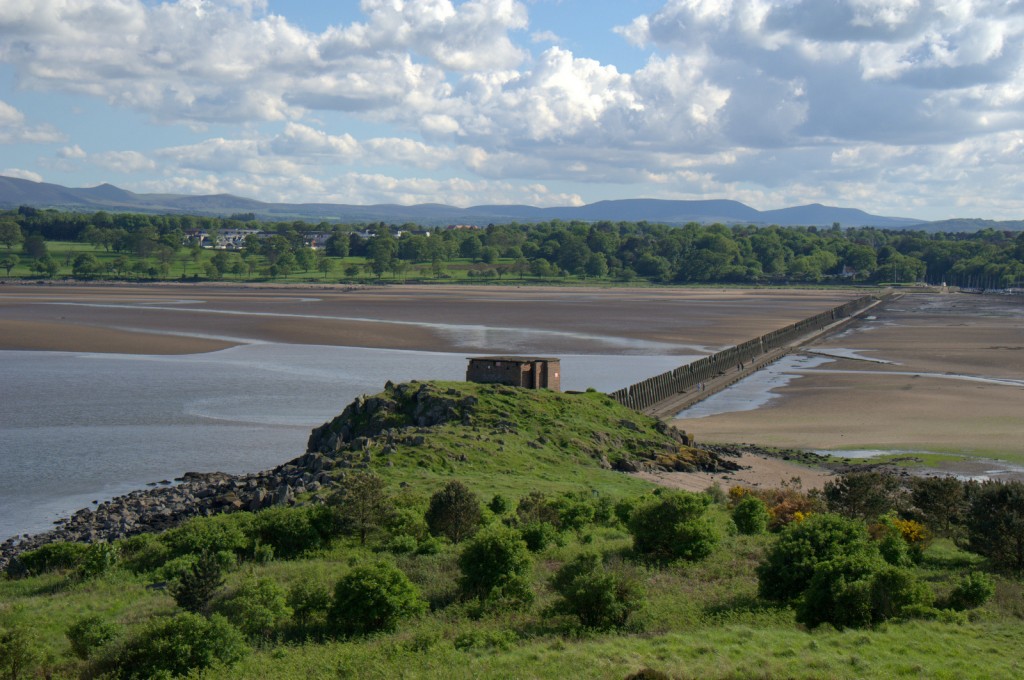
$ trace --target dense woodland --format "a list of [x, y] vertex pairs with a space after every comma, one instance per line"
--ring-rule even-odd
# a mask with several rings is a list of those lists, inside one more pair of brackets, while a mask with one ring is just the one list
[[[63, 212], [25, 208], [0, 213], [0, 266], [8, 275], [136, 278], [279, 278], [301, 273], [346, 280], [361, 278], [422, 279], [472, 278], [644, 280], [654, 283], [725, 283], [748, 284], [809, 283], [942, 283], [974, 288], [1018, 288], [1024, 280], [1024, 234], [990, 229], [971, 233], [945, 233], [867, 228], [767, 227], [693, 223], [680, 227], [640, 222], [546, 222], [426, 231], [415, 225], [259, 222], [251, 214], [222, 218], [194, 216]], [[214, 242], [220, 233], [236, 229], [260, 229], [239, 250], [202, 253], [192, 235], [202, 231]], [[331, 234], [324, 250], [307, 247], [311, 233]]]

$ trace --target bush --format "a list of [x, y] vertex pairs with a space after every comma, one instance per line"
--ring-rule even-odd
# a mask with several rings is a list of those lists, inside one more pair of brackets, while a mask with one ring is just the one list
[[643, 593], [637, 581], [622, 574], [605, 568], [597, 554], [582, 554], [563, 566], [551, 580], [552, 587], [560, 597], [553, 607], [555, 612], [576, 616], [583, 627], [601, 629], [620, 628], [626, 625], [631, 615], [645, 603]]
[[191, 519], [179, 526], [164, 533], [160, 539], [169, 547], [173, 557], [189, 554], [199, 555], [205, 553], [211, 554], [225, 551], [237, 554], [243, 554], [249, 550], [251, 543], [246, 531], [252, 520], [251, 513], [232, 513]]
[[248, 652], [243, 635], [223, 617], [216, 614], [208, 619], [196, 614], [185, 612], [168, 619], [157, 619], [145, 627], [139, 635], [131, 640], [118, 651], [112, 661], [120, 678], [150, 678], [156, 676], [172, 676], [187, 675], [190, 671], [206, 669], [221, 664], [228, 666], [239, 660]]
[[818, 564], [835, 559], [867, 549], [870, 541], [865, 525], [861, 522], [833, 514], [819, 514], [789, 525], [782, 531], [776, 543], [769, 550], [764, 561], [757, 568], [760, 595], [770, 600], [785, 601], [796, 598], [808, 587]]
[[315, 520], [318, 513], [329, 512], [327, 508], [320, 506], [310, 506], [293, 508], [280, 506], [266, 509], [255, 514], [249, 529], [250, 536], [261, 545], [268, 545], [272, 547], [274, 556], [281, 559], [292, 559], [311, 549], [320, 548], [324, 543], [324, 539]]
[[509, 510], [509, 502], [502, 496], [496, 493], [492, 498], [487, 507], [496, 515], [501, 515]]
[[533, 522], [523, 526], [519, 530], [522, 538], [531, 552], [539, 552], [545, 549], [548, 545], [560, 543], [561, 535], [557, 528], [547, 522]]
[[771, 514], [763, 501], [751, 495], [746, 495], [735, 507], [732, 512], [732, 517], [740, 534], [752, 535], [764, 533], [771, 521]]
[[448, 537], [453, 543], [458, 543], [477, 532], [482, 514], [479, 501], [476, 495], [460, 482], [452, 481], [431, 497], [425, 519], [432, 535]]
[[899, 616], [909, 607], [925, 607], [931, 604], [931, 595], [926, 586], [918, 582], [909, 571], [887, 564], [876, 551], [866, 548], [816, 565], [812, 579], [797, 607], [797, 620], [812, 628], [826, 622], [838, 628], [868, 626]]
[[594, 507], [589, 498], [577, 493], [563, 493], [551, 500], [550, 504], [557, 514], [558, 519], [556, 526], [564, 530], [578, 531], [588, 525], [592, 524], [594, 520]]
[[1018, 572], [1024, 569], [1024, 482], [984, 482], [974, 495], [968, 518], [968, 534], [970, 549], [988, 558], [994, 567]]
[[53, 571], [77, 568], [89, 548], [87, 544], [68, 542], [55, 542], [43, 546], [37, 549], [20, 554], [12, 565], [11, 571], [25, 575], [39, 575]]
[[458, 562], [461, 571], [460, 588], [464, 595], [481, 599], [509, 599], [511, 604], [529, 604], [533, 596], [530, 586], [530, 576], [532, 569], [532, 559], [526, 544], [517, 531], [497, 524], [482, 530], [465, 547], [459, 557]]
[[635, 550], [642, 555], [658, 560], [668, 560], [680, 558], [690, 560], [698, 560], [710, 555], [720, 539], [706, 512], [712, 501], [707, 495], [685, 492], [661, 493], [637, 506], [630, 515], [628, 526], [633, 537]]
[[948, 599], [948, 606], [954, 610], [961, 611], [978, 608], [987, 602], [995, 594], [995, 581], [985, 573], [975, 572], [963, 577], [951, 593]]
[[120, 552], [118, 546], [108, 543], [93, 543], [88, 546], [81, 559], [78, 568], [78, 574], [80, 578], [86, 579], [95, 577], [107, 572], [117, 564]]
[[177, 582], [171, 586], [170, 591], [179, 607], [191, 612], [201, 613], [206, 611], [213, 597], [225, 582], [222, 573], [222, 568], [216, 556], [204, 552], [188, 571], [179, 574]]
[[66, 630], [66, 636], [70, 643], [72, 650], [77, 657], [83, 660], [88, 660], [99, 650], [118, 637], [119, 631], [117, 626], [104, 620], [100, 617], [93, 615], [80, 619]]
[[121, 552], [121, 559], [124, 567], [136, 574], [152, 571], [164, 565], [171, 557], [171, 549], [162, 539], [162, 537], [155, 534], [146, 533], [123, 539], [118, 542]]
[[379, 632], [393, 632], [402, 619], [421, 614], [426, 611], [427, 605], [421, 597], [418, 589], [396, 566], [383, 562], [357, 567], [340, 579], [335, 587], [334, 598], [328, 616], [328, 623], [332, 630], [343, 636], [356, 636]]
[[911, 502], [927, 525], [935, 531], [949, 534], [957, 526], [963, 524], [968, 513], [969, 505], [964, 482], [952, 477], [917, 477], [911, 481]]
[[422, 512], [412, 508], [399, 508], [390, 514], [386, 526], [388, 532], [393, 537], [404, 536], [411, 537], [418, 542], [424, 540], [431, 534]]
[[0, 626], [0, 673], [4, 679], [17, 680], [23, 677], [28, 677], [40, 659], [41, 655], [38, 642], [34, 638], [29, 629], [19, 622], [7, 622]]
[[558, 510], [542, 492], [533, 491], [519, 500], [516, 510], [517, 521], [520, 526], [542, 522], [550, 524], [556, 527], [560, 526], [560, 515]]
[[321, 581], [311, 577], [306, 577], [294, 584], [288, 592], [287, 601], [288, 606], [292, 608], [296, 622], [303, 628], [309, 628], [326, 621], [326, 615], [331, 605], [331, 594], [327, 585]]
[[273, 579], [263, 578], [249, 578], [232, 594], [217, 604], [217, 611], [225, 616], [229, 621], [243, 632], [250, 641], [267, 640], [274, 638], [283, 625], [292, 614], [291, 608], [287, 605], [283, 589]]

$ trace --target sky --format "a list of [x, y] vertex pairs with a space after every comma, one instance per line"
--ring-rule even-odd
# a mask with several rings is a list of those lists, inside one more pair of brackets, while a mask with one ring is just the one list
[[179, 0], [0, 0], [0, 174], [80, 188], [108, 182], [141, 193], [234, 194], [273, 202], [577, 205], [620, 198], [733, 199], [763, 210], [813, 203], [860, 208], [875, 214], [937, 220], [954, 217], [1024, 219], [1024, 0]]

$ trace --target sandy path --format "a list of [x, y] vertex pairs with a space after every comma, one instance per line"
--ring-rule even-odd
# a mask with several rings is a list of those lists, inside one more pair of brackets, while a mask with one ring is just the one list
[[717, 482], [725, 491], [734, 486], [775, 488], [791, 482], [795, 478], [799, 478], [801, 490], [822, 489], [824, 484], [834, 476], [830, 472], [798, 465], [781, 460], [752, 454], [743, 454], [736, 461], [746, 469], [724, 473], [711, 473], [649, 472], [635, 473], [638, 477], [666, 487], [696, 492], [701, 492]]

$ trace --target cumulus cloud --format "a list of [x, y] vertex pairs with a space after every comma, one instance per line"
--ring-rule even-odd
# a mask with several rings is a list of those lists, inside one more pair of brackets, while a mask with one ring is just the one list
[[33, 171], [17, 168], [7, 168], [0, 171], [0, 175], [29, 180], [35, 182], [42, 182], [43, 178], [40, 174]]
[[157, 167], [155, 162], [140, 152], [130, 151], [113, 151], [94, 154], [90, 159], [101, 167], [120, 173], [131, 173], [154, 169]]
[[63, 140], [63, 135], [51, 126], [47, 125], [34, 125], [27, 123], [24, 114], [16, 108], [0, 99], [0, 143], [17, 143], [21, 142], [34, 143], [45, 143]]

